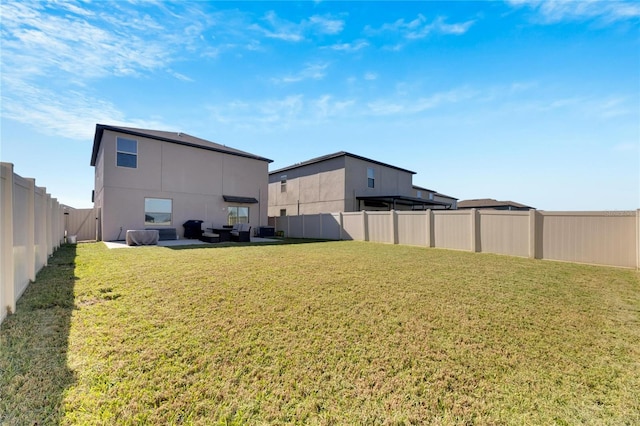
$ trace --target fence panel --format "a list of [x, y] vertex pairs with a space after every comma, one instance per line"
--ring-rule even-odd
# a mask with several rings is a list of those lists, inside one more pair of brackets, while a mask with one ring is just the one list
[[432, 213], [426, 211], [420, 212], [397, 211], [397, 239], [399, 244], [422, 246], [429, 246], [428, 235], [427, 223], [428, 215]]
[[91, 241], [96, 240], [97, 223], [94, 209], [69, 209], [65, 211], [67, 235], [76, 235], [78, 241]]
[[345, 240], [349, 240], [364, 241], [365, 239], [364, 235], [363, 214], [359, 212], [350, 212], [348, 213], [343, 213], [343, 231], [342, 238]]
[[372, 212], [367, 212], [365, 216], [367, 221], [368, 237], [368, 241], [384, 243], [394, 243], [393, 234], [393, 225], [391, 212], [385, 211], [386, 212], [370, 211]]
[[303, 218], [304, 234], [304, 238], [315, 238], [319, 239], [322, 238], [322, 220], [321, 215], [303, 215], [302, 218]]
[[322, 235], [319, 238], [334, 240], [340, 240], [340, 214], [321, 214]]
[[47, 194], [44, 188], [35, 187], [35, 216], [34, 231], [35, 269], [39, 270], [47, 264], [47, 256], [48, 258], [46, 223]]
[[481, 252], [504, 254], [525, 257], [529, 257], [529, 251], [530, 215], [528, 211], [511, 211], [479, 210], [480, 220], [480, 233], [479, 244]]
[[471, 250], [472, 237], [471, 220], [471, 211], [446, 211], [448, 212], [433, 211], [434, 246], [440, 248], [444, 248], [464, 250]]
[[555, 212], [543, 211], [539, 212], [542, 217], [542, 259], [548, 259], [607, 265], [627, 267], [637, 267], [637, 238], [636, 221], [637, 212], [629, 211], [607, 212]]
[[288, 231], [286, 235], [293, 238], [304, 238], [302, 216], [287, 216], [288, 223], [287, 225]]
[[42, 267], [46, 264], [48, 257], [61, 244], [64, 234], [62, 207], [42, 188], [35, 186], [35, 180], [21, 177], [13, 172], [13, 165], [9, 163], [0, 163], [0, 202], [0, 322], [4, 320], [9, 312], [15, 312], [17, 301]]
[[14, 179], [13, 200], [13, 256], [14, 278], [14, 293], [17, 301], [29, 284], [30, 270], [33, 266], [29, 263], [28, 249], [29, 225], [34, 226], [28, 223], [29, 186], [29, 182], [20, 176], [16, 175]]
[[[354, 212], [318, 215], [290, 216], [274, 219], [278, 229], [288, 231], [288, 236], [381, 242], [486, 252], [526, 257], [635, 268], [640, 267], [640, 211], [594, 212], [504, 211], [473, 209], [469, 210], [443, 211], [435, 210], [423, 212], [393, 211], [379, 212]], [[342, 217], [342, 232], [340, 228], [340, 217]], [[284, 218], [287, 222], [285, 229]]]

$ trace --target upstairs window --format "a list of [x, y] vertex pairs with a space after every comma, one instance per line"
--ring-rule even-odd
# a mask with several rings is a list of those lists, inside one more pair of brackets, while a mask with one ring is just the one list
[[422, 192], [421, 190], [417, 190], [417, 198], [422, 198]]
[[374, 188], [375, 186], [375, 180], [374, 169], [370, 167], [368, 167], [367, 170], [367, 187], [370, 188]]
[[121, 137], [117, 137], [117, 166], [120, 167], [137, 168], [137, 142], [138, 141]]
[[287, 175], [282, 175], [280, 179], [281, 187], [280, 185], [281, 192], [286, 192], [287, 180]]

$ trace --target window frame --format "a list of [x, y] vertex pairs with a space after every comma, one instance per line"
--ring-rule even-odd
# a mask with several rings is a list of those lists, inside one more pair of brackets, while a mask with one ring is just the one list
[[[227, 225], [234, 225], [237, 223], [250, 223], [250, 206], [243, 206], [236, 205], [232, 206], [227, 206]], [[240, 215], [240, 209], [246, 209], [246, 216]], [[234, 208], [236, 210], [236, 214], [234, 217], [231, 213]], [[246, 218], [246, 222], [241, 220], [240, 221], [241, 217], [242, 219]], [[233, 217], [237, 220], [232, 220]]]
[[[117, 135], [116, 140], [116, 167], [123, 168], [138, 169], [138, 141], [135, 139], [131, 139]], [[135, 160], [135, 166], [131, 166], [124, 164], [120, 164], [119, 158], [120, 160], [121, 155], [132, 156]], [[119, 144], [121, 140], [129, 142], [134, 142], [135, 146], [135, 152], [127, 151], [125, 147], [121, 148]]]
[[286, 175], [281, 175], [280, 180], [280, 192], [282, 193], [287, 191], [287, 175], [285, 174]]
[[375, 171], [373, 167], [367, 167], [367, 188], [371, 189], [375, 188]]
[[[144, 226], [172, 226], [173, 220], [173, 199], [169, 198], [145, 197], [144, 200]], [[168, 201], [169, 203], [170, 210], [168, 213], [163, 211], [147, 211], [147, 204], [148, 200]], [[160, 214], [164, 215], [169, 214], [169, 219], [167, 223], [167, 221], [161, 222], [152, 222], [147, 220], [147, 216], [150, 216], [154, 214]]]

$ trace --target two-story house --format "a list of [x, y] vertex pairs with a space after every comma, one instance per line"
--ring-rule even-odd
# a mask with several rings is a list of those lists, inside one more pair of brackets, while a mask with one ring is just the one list
[[457, 209], [457, 203], [458, 199], [454, 197], [443, 194], [433, 190], [418, 186], [413, 185], [414, 196], [421, 199], [425, 198], [431, 201], [435, 201], [441, 204], [429, 205], [424, 206], [425, 208], [430, 209]]
[[430, 208], [429, 206], [450, 207], [450, 203], [417, 197], [412, 184], [412, 178], [415, 172], [343, 151], [313, 159], [269, 172], [269, 216], [312, 214], [332, 212], [350, 212], [364, 210], [416, 210]]
[[493, 199], [486, 198], [484, 199], [472, 199], [460, 201], [458, 204], [458, 209], [490, 209], [499, 210], [522, 211], [527, 211], [536, 208], [512, 201], [500, 201]]
[[183, 223], [189, 220], [202, 220], [220, 224], [249, 223], [255, 226], [266, 225], [267, 219], [268, 166], [272, 160], [182, 133], [130, 128], [97, 124], [90, 164], [95, 167], [94, 203], [100, 214], [99, 235], [105, 241], [123, 239], [127, 230], [175, 228], [179, 237], [184, 234]]

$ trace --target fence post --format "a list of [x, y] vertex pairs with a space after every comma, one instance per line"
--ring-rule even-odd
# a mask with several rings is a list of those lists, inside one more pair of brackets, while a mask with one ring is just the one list
[[534, 208], [529, 211], [529, 258], [535, 259], [537, 250], [537, 231], [536, 226], [537, 216], [537, 212]]
[[391, 243], [394, 244], [398, 244], [399, 239], [398, 236], [398, 216], [396, 211], [394, 210], [390, 210], [391, 216]]
[[636, 268], [640, 270], [640, 209], [637, 209], [636, 212]]
[[431, 247], [433, 247], [432, 241], [433, 237], [433, 230], [432, 232], [433, 222], [432, 211], [431, 209], [427, 209], [425, 219], [426, 217], [426, 246], [430, 248]]
[[339, 212], [339, 240], [343, 240], [344, 223], [343, 220], [343, 213], [341, 212]]
[[303, 214], [301, 215], [302, 229], [302, 238], [305, 238], [305, 215]]
[[480, 223], [479, 225], [480, 218], [479, 211], [473, 207], [470, 211], [471, 227], [471, 252], [480, 252]]
[[27, 224], [26, 247], [26, 261], [28, 265], [28, 279], [31, 281], [35, 281], [37, 270], [35, 256], [35, 222], [36, 218], [35, 213], [35, 179], [31, 178], [24, 179], [28, 182], [28, 195], [26, 217]]
[[1, 196], [2, 206], [1, 204], [0, 243], [0, 300], [1, 304], [0, 309], [0, 322], [7, 316], [9, 312], [15, 312], [16, 308], [14, 274], [13, 245], [13, 196], [14, 182], [13, 163], [0, 163]]
[[369, 241], [368, 231], [367, 214], [365, 210], [362, 210], [362, 216], [363, 236], [363, 241]]

